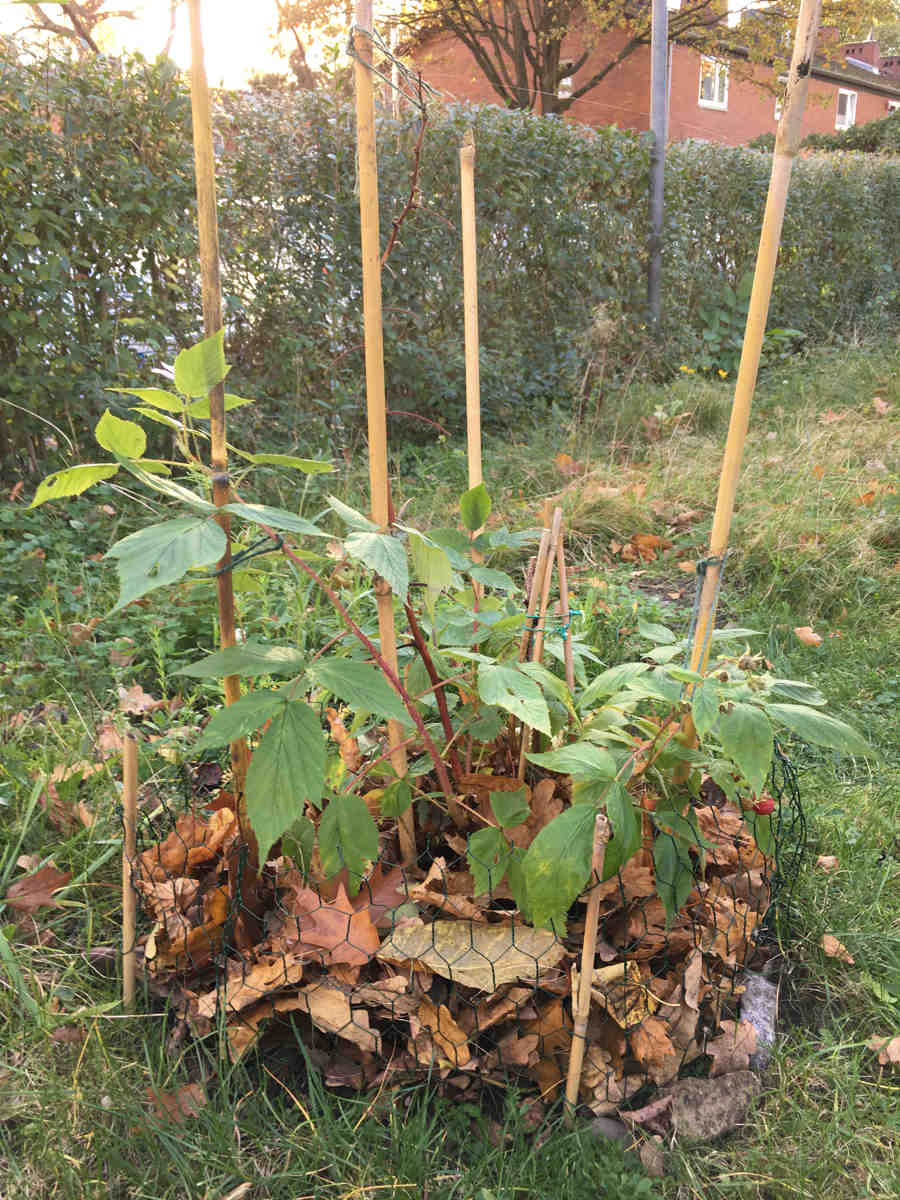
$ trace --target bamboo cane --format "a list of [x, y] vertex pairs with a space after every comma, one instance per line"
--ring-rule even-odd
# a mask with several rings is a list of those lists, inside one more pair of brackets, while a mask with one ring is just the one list
[[136, 823], [138, 778], [137, 765], [137, 742], [133, 733], [127, 733], [123, 743], [123, 827], [122, 880], [122, 977], [123, 1007], [126, 1012], [133, 1012], [135, 1007], [136, 973], [135, 943], [136, 937], [136, 899], [132, 874], [136, 856]]
[[592, 869], [592, 890], [588, 901], [582, 950], [578, 992], [574, 999], [573, 1022], [573, 1036], [570, 1053], [566, 1090], [565, 1115], [570, 1124], [574, 1119], [583, 1065], [591, 997], [591, 989], [598, 932], [601, 891], [599, 884], [602, 878], [606, 846], [611, 836], [611, 828], [608, 818], [599, 812], [595, 818]]
[[[204, 330], [207, 338], [222, 329], [222, 308], [213, 144], [209, 92], [206, 73], [199, 0], [188, 0], [192, 57], [191, 78], [192, 113]], [[224, 383], [218, 383], [210, 393], [210, 434], [213, 501], [219, 509], [230, 501], [230, 488], [227, 458]], [[251, 866], [258, 866], [258, 847], [247, 817], [243, 792], [250, 750], [244, 738], [230, 744], [230, 755], [242, 837], [248, 846]], [[221, 646], [234, 646], [236, 639], [232, 572], [224, 569], [217, 577], [217, 596]], [[232, 675], [224, 678], [225, 705], [233, 704], [241, 695], [239, 677]], [[225, 513], [217, 518], [226, 536], [226, 551], [217, 566], [220, 571], [231, 562], [230, 521]]]
[[[810, 74], [821, 16], [821, 0], [802, 0], [798, 17], [783, 113], [778, 127], [769, 188], [763, 222], [730, 423], [721, 471], [717, 502], [710, 539], [709, 555], [712, 560], [706, 571], [702, 585], [690, 664], [693, 671], [703, 672], [708, 659], [709, 639], [714, 623], [722, 560], [727, 548], [741, 464], [748, 428], [771, 295], [792, 167], [800, 147]], [[685, 727], [689, 738], [695, 742], [695, 730], [688, 716]]]
[[[547, 551], [544, 563], [544, 571], [541, 579], [539, 604], [536, 620], [536, 629], [530, 651], [530, 661], [539, 663], [542, 658], [545, 632], [544, 627], [548, 608], [549, 594], [552, 578], [556, 546], [559, 540], [562, 520], [562, 509], [556, 508], [553, 514], [551, 526], [547, 540]], [[531, 743], [532, 729], [523, 723], [522, 728], [517, 775], [520, 780], [524, 778], [526, 756]]]
[[475, 147], [473, 131], [470, 127], [466, 132], [459, 153], [460, 166], [464, 310], [468, 475], [469, 489], [483, 482], [482, 469], [478, 301], [477, 256], [474, 178]]
[[[381, 269], [376, 142], [371, 32], [373, 23], [372, 0], [357, 0], [354, 38], [361, 237], [365, 359], [371, 504], [373, 521], [384, 531], [389, 527], [389, 499], [387, 461], [387, 436], [382, 317]], [[396, 674], [398, 669], [392, 593], [385, 581], [378, 580], [375, 587], [381, 652]], [[401, 854], [405, 863], [414, 862], [417, 856], [413, 811], [411, 807], [397, 820]], [[407, 760], [402, 729], [398, 722], [388, 721], [388, 735], [392, 766], [398, 777], [407, 774]]]
[[538, 604], [546, 568], [546, 561], [551, 549], [549, 528], [543, 530], [535, 562], [535, 567], [529, 590], [527, 616], [526, 624], [521, 637], [518, 658], [518, 662], [523, 662], [528, 658], [533, 638], [534, 625], [531, 623], [537, 620], [536, 608]]
[[566, 681], [570, 693], [574, 694], [575, 685], [574, 666], [574, 660], [571, 641], [570, 601], [565, 556], [564, 531], [561, 526], [557, 546], [557, 569], [559, 580], [560, 599], [559, 606], [560, 618], [565, 630], [564, 643], [564, 657]]

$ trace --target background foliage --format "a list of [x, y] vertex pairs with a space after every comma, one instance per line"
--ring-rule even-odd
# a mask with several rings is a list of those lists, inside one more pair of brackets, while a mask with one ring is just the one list
[[[652, 347], [645, 330], [647, 137], [613, 128], [594, 130], [491, 107], [456, 107], [432, 112], [423, 155], [417, 208], [408, 216], [384, 274], [385, 334], [390, 407], [458, 429], [464, 403], [457, 149], [467, 124], [476, 135], [483, 402], [488, 423], [507, 423], [537, 406], [571, 399], [600, 359], [604, 386], [646, 369], [661, 377], [682, 363], [703, 366], [710, 311], [753, 265], [770, 161], [756, 150], [690, 143], [672, 146], [668, 163], [664, 340]], [[0, 171], [4, 180], [0, 268], [0, 395], [20, 407], [1, 406], [0, 455], [17, 446], [35, 458], [48, 427], [21, 407], [54, 422], [77, 443], [110, 400], [105, 385], [159, 382], [151, 372], [199, 333], [188, 102], [184, 82], [166, 60], [26, 60], [7, 42], [0, 51]], [[360, 421], [363, 376], [357, 195], [352, 111], [344, 98], [285, 87], [219, 96], [217, 151], [231, 388], [267, 397], [287, 439], [321, 444], [324, 428], [342, 445]], [[818, 154], [795, 167], [770, 323], [824, 339], [837, 329], [888, 324], [900, 307], [900, 165], [890, 159]], [[398, 122], [383, 117], [379, 143], [383, 239], [407, 194], [418, 115], [407, 111]], [[394, 437], [435, 432], [407, 415], [394, 416]], [[255, 416], [242, 416], [247, 440]]]

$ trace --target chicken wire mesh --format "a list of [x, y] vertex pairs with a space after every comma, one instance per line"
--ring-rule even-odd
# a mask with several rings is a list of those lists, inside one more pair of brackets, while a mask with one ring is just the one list
[[[414, 867], [392, 861], [390, 836], [384, 838], [385, 853], [362, 876], [345, 869], [323, 882], [315, 856], [292, 845], [255, 875], [226, 792], [206, 806], [187, 789], [179, 802], [159, 802], [138, 820], [138, 850], [129, 870], [141, 915], [135, 950], [149, 997], [168, 1004], [182, 1036], [222, 1035], [232, 1060], [279, 1036], [297, 1036], [328, 1085], [370, 1089], [392, 1079], [428, 1078], [460, 1093], [514, 1077], [549, 1101], [561, 1094], [573, 1037], [572, 1006], [590, 891], [599, 889], [600, 919], [579, 1100], [600, 1115], [626, 1105], [649, 1084], [668, 1084], [691, 1062], [716, 1074], [746, 1066], [755, 1045], [752, 1029], [738, 1020], [742, 969], [765, 959], [767, 946], [784, 937], [790, 897], [806, 838], [795, 772], [778, 746], [768, 787], [773, 799], [774, 854], [762, 855], [736, 806], [707, 778], [693, 809], [708, 849], [692, 854], [694, 869], [686, 901], [668, 924], [658, 889], [679, 881], [655, 878], [652, 839], [670, 836], [645, 821], [644, 847], [611, 878], [592, 882], [569, 912], [564, 935], [524, 925], [506, 883], [475, 896], [467, 839], [453, 828], [428, 831]], [[561, 811], [567, 800], [566, 779], [538, 779], [529, 790]]]

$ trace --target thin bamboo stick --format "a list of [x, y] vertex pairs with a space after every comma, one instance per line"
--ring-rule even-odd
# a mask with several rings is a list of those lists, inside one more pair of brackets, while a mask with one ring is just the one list
[[[540, 596], [536, 624], [536, 630], [530, 651], [530, 662], [540, 662], [542, 658], [545, 633], [544, 629], [548, 607], [549, 593], [551, 586], [556, 546], [559, 540], [562, 520], [562, 509], [556, 508], [553, 514], [547, 545], [547, 551], [540, 588]], [[520, 746], [517, 777], [523, 780], [526, 761], [526, 755], [531, 745], [532, 729], [523, 723]]]
[[611, 838], [611, 828], [608, 818], [601, 812], [595, 818], [592, 869], [592, 890], [588, 901], [582, 950], [578, 992], [574, 999], [573, 1022], [573, 1037], [570, 1052], [566, 1091], [565, 1115], [570, 1124], [574, 1119], [583, 1065], [591, 999], [591, 989], [598, 932], [601, 891], [599, 884], [602, 878], [606, 846]]
[[[731, 522], [770, 302], [792, 167], [800, 146], [810, 75], [821, 16], [821, 0], [802, 0], [798, 17], [783, 114], [778, 127], [769, 188], [764, 216], [729, 429], [721, 472], [717, 502], [710, 539], [709, 556], [715, 560], [721, 560], [727, 549]], [[691, 658], [691, 670], [702, 672], [708, 659], [709, 635], [714, 624], [718, 587], [722, 569], [721, 561], [714, 561], [707, 568], [701, 592]], [[693, 738], [694, 731], [691, 724], [688, 731]]]
[[[209, 91], [207, 81], [199, 0], [188, 0], [192, 57], [191, 80], [192, 120], [198, 214], [198, 227], [204, 330], [208, 338], [223, 327], [215, 180], [215, 171]], [[230, 501], [223, 383], [218, 383], [210, 393], [210, 432], [213, 502], [220, 508]], [[249, 748], [245, 738], [231, 743], [230, 754], [241, 833], [249, 848], [252, 867], [258, 866], [258, 847], [247, 817], [243, 795], [246, 773], [249, 762]], [[236, 639], [232, 572], [226, 569], [217, 576], [217, 596], [221, 646], [234, 646]], [[232, 675], [224, 678], [225, 705], [233, 704], [241, 695], [239, 677]], [[227, 538], [226, 553], [217, 565], [219, 569], [227, 567], [231, 559], [230, 521], [225, 513], [217, 518]]]
[[135, 1010], [136, 972], [135, 943], [136, 937], [136, 898], [132, 876], [136, 857], [136, 829], [138, 774], [137, 765], [137, 742], [133, 733], [127, 733], [123, 743], [123, 827], [122, 880], [122, 973], [123, 1007], [127, 1013]]
[[[389, 529], [390, 509], [387, 464], [387, 436], [382, 314], [381, 269], [374, 94], [372, 71], [372, 42], [366, 31], [371, 33], [373, 24], [372, 0], [357, 0], [354, 37], [361, 237], [365, 358], [371, 504], [372, 518], [383, 531]], [[381, 653], [396, 674], [398, 669], [392, 593], [385, 581], [378, 580], [375, 587]], [[417, 856], [413, 808], [397, 819], [401, 854], [405, 863], [414, 862]], [[402, 726], [391, 720], [387, 725], [392, 765], [398, 777], [407, 774], [407, 759]]]
[[536, 612], [546, 567], [546, 561], [551, 549], [550, 536], [550, 530], [545, 528], [542, 533], [535, 562], [535, 567], [529, 590], [527, 616], [526, 624], [521, 637], [519, 650], [518, 661], [523, 663], [528, 657], [532, 642], [533, 623], [536, 618]]
[[564, 650], [564, 657], [566, 682], [570, 692], [574, 694], [575, 683], [574, 662], [571, 639], [570, 598], [568, 589], [567, 568], [565, 558], [565, 534], [561, 526], [557, 546], [557, 571], [559, 579], [560, 602], [559, 607], [561, 621], [565, 627]]
[[460, 169], [464, 306], [468, 477], [469, 489], [483, 482], [482, 467], [479, 344], [478, 297], [476, 222], [474, 181], [475, 144], [472, 127], [466, 131], [459, 153]]

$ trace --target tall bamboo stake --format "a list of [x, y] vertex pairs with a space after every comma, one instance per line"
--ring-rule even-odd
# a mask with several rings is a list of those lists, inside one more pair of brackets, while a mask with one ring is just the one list
[[[550, 532], [546, 534], [546, 551], [543, 574], [540, 578], [540, 595], [535, 622], [535, 631], [529, 654], [530, 661], [539, 663], [542, 658], [545, 633], [545, 626], [556, 548], [560, 537], [562, 517], [562, 508], [556, 508], [553, 514]], [[522, 727], [517, 775], [520, 780], [524, 778], [526, 755], [531, 746], [532, 729], [524, 723]], [[529, 605], [529, 614], [535, 613], [533, 607]], [[535, 584], [539, 573], [536, 572]]]
[[[371, 34], [373, 23], [373, 0], [357, 0], [354, 38], [361, 237], [366, 387], [371, 501], [372, 518], [383, 531], [389, 528], [390, 508], [387, 463], [387, 438], [382, 313], [380, 233], [379, 226], [377, 161]], [[396, 673], [398, 669], [392, 593], [386, 581], [378, 579], [375, 587], [381, 652], [387, 662]], [[407, 759], [402, 726], [391, 720], [387, 725], [392, 765], [398, 777], [407, 774]], [[406, 863], [414, 862], [417, 857], [413, 811], [411, 807], [398, 820], [401, 855]]]
[[565, 1116], [570, 1123], [574, 1120], [583, 1065], [589, 1016], [601, 897], [600, 883], [603, 873], [605, 850], [612, 833], [608, 818], [599, 812], [595, 820], [592, 869], [592, 889], [588, 901], [582, 949], [578, 993], [574, 999], [573, 1014], [573, 1038], [570, 1053], [566, 1091]]
[[475, 144], [472, 127], [466, 131], [459, 153], [460, 167], [464, 308], [468, 476], [469, 489], [483, 482], [482, 469], [478, 304], [477, 255], [474, 179]]
[[[217, 333], [223, 326], [213, 144], [209, 92], [206, 73], [199, 0], [188, 0], [192, 57], [191, 78], [192, 113], [204, 330], [207, 337]], [[210, 393], [210, 434], [213, 500], [219, 509], [230, 501], [230, 489], [228, 471], [224, 398], [224, 383], [218, 383]], [[240, 828], [249, 849], [252, 867], [258, 866], [258, 847], [247, 817], [243, 794], [250, 749], [244, 738], [230, 744], [230, 753]], [[221, 644], [223, 648], [233, 646], [236, 640], [232, 572], [225, 569], [217, 578], [217, 594]], [[239, 677], [232, 675], [224, 678], [225, 705], [233, 704], [241, 695]], [[217, 565], [220, 570], [231, 563], [230, 521], [225, 513], [217, 518], [227, 538], [226, 553]]]
[[559, 580], [560, 600], [559, 606], [560, 618], [565, 630], [564, 647], [564, 657], [566, 682], [570, 692], [574, 694], [575, 685], [574, 664], [574, 659], [571, 641], [570, 599], [568, 585], [567, 569], [565, 557], [564, 531], [561, 526], [557, 546], [557, 568]]
[[123, 828], [122, 879], [122, 974], [123, 1006], [126, 1012], [133, 1012], [135, 1007], [136, 962], [135, 955], [136, 925], [136, 897], [132, 875], [136, 856], [136, 823], [138, 776], [137, 767], [137, 745], [134, 733], [127, 733], [123, 743]]
[[[703, 671], [708, 658], [709, 636], [714, 624], [718, 587], [722, 569], [721, 560], [727, 550], [730, 527], [769, 307], [793, 162], [799, 150], [811, 68], [821, 16], [821, 0], [802, 0], [798, 18], [783, 113], [779, 125], [743, 344], [710, 541], [709, 555], [713, 560], [707, 568], [701, 591], [691, 658], [691, 670]], [[689, 736], [694, 737], [693, 724], [688, 724]]]

